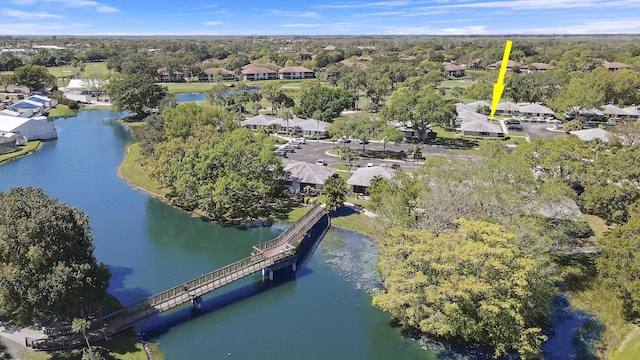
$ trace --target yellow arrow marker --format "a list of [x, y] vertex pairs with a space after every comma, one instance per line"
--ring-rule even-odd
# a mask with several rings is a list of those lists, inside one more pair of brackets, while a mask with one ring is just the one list
[[512, 44], [512, 40], [507, 40], [506, 43], [505, 50], [502, 61], [497, 82], [494, 84], [492, 104], [490, 116], [490, 122], [492, 122], [497, 106], [499, 102], [504, 89], [504, 79], [506, 72], [508, 62]]

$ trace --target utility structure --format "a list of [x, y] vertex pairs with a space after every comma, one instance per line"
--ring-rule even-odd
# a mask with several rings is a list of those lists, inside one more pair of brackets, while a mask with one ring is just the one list
[[[275, 271], [289, 267], [294, 273], [304, 265], [330, 226], [330, 219], [324, 210], [324, 205], [317, 203], [302, 217], [284, 232], [274, 239], [254, 246], [250, 256], [241, 260], [137, 302], [102, 318], [91, 321], [91, 326], [86, 332], [88, 340], [92, 342], [103, 340], [132, 327], [136, 324], [153, 316], [170, 310], [187, 303], [191, 303], [194, 309], [200, 309], [202, 302], [202, 296], [247, 276], [261, 272], [264, 280], [266, 276], [273, 280]], [[81, 347], [85, 341], [83, 336], [73, 333], [70, 326], [46, 330], [47, 337], [42, 339], [25, 338], [25, 346], [38, 350], [57, 350]]]

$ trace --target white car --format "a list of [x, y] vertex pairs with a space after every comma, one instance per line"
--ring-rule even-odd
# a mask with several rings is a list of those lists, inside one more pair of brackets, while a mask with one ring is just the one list
[[316, 165], [326, 166], [328, 165], [323, 159], [319, 159], [316, 161]]

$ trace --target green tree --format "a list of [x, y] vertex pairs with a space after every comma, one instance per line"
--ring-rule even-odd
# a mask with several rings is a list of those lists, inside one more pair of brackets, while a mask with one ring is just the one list
[[13, 84], [13, 76], [10, 74], [0, 74], [0, 87], [1, 85], [4, 89], [4, 92], [7, 92], [7, 88], [8, 86]]
[[55, 77], [49, 73], [47, 69], [43, 66], [35, 65], [25, 65], [14, 70], [13, 77], [13, 83], [19, 86], [24, 86], [28, 88], [30, 92], [33, 91], [38, 91], [43, 89], [48, 86], [53, 86], [55, 83]]
[[271, 104], [271, 114], [273, 115], [277, 105], [278, 98], [283, 94], [282, 90], [282, 86], [280, 81], [273, 81], [265, 84], [261, 86], [260, 91], [260, 95]]
[[331, 122], [340, 115], [343, 110], [354, 107], [354, 98], [349, 92], [343, 89], [335, 88], [330, 88], [323, 86], [318, 86], [307, 90], [301, 96], [298, 103], [294, 108], [294, 113], [305, 118], [315, 118], [322, 121]]
[[230, 90], [223, 84], [219, 83], [212, 86], [211, 88], [204, 91], [205, 96], [209, 101], [212, 105], [216, 105], [221, 108], [225, 103], [223, 95]]
[[389, 121], [395, 120], [400, 122], [404, 125], [413, 128], [417, 133], [420, 140], [424, 140], [426, 135], [431, 125], [441, 125], [448, 126], [457, 116], [454, 104], [446, 100], [437, 92], [433, 90], [423, 90], [419, 92], [415, 92], [409, 89], [401, 87], [392, 93], [388, 99], [385, 108], [381, 111], [382, 119]]
[[514, 235], [507, 232], [499, 225], [484, 222], [460, 220], [457, 232], [435, 236], [426, 231], [396, 228], [383, 246], [379, 268], [382, 274], [385, 290], [373, 296], [373, 304], [390, 313], [402, 326], [440, 337], [490, 344], [497, 358], [513, 350], [518, 351], [522, 359], [538, 359], [541, 355], [541, 345], [546, 339], [541, 328], [546, 324], [550, 302], [556, 291], [555, 278], [546, 272], [551, 263], [547, 257], [536, 257], [523, 251], [515, 245]]
[[334, 212], [338, 209], [343, 206], [345, 199], [347, 191], [347, 185], [344, 179], [335, 173], [329, 177], [325, 180], [324, 185], [322, 190], [322, 194], [326, 196], [326, 203], [327, 209], [330, 213]]
[[93, 246], [88, 217], [78, 210], [44, 194], [41, 189], [15, 187], [4, 193], [0, 192], [0, 312], [21, 323], [29, 323], [39, 320], [45, 316], [74, 316], [88, 313], [105, 296], [110, 274], [106, 265], [97, 263], [93, 253]]
[[609, 287], [618, 293], [619, 297], [623, 299], [623, 309], [625, 318], [630, 320], [640, 318], [640, 279], [638, 275], [640, 271], [640, 212], [638, 211], [640, 203], [637, 203], [633, 208], [629, 221], [625, 224], [612, 230], [598, 242], [602, 253], [596, 261], [598, 273]]
[[108, 88], [111, 101], [116, 108], [121, 111], [129, 111], [135, 113], [140, 117], [144, 117], [148, 112], [157, 107], [160, 102], [168, 93], [167, 87], [156, 85], [152, 77], [145, 74], [133, 74], [114, 79], [108, 84]]
[[90, 321], [82, 318], [74, 318], [71, 325], [71, 330], [73, 333], [80, 334], [84, 337], [87, 347], [89, 355], [89, 358], [92, 358], [92, 350], [87, 334], [87, 330], [89, 330], [91, 323]]
[[404, 137], [404, 133], [396, 128], [395, 126], [390, 125], [386, 125], [383, 129], [381, 136], [382, 136], [383, 147], [383, 151], [386, 151], [386, 143], [392, 142], [397, 144], [402, 141]]
[[0, 52], [0, 71], [13, 71], [17, 68], [23, 66], [22, 60], [18, 57], [14, 55], [9, 52]]

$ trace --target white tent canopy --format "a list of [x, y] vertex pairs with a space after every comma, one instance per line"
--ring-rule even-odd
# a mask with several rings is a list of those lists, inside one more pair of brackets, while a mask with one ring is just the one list
[[0, 115], [0, 132], [10, 132], [19, 134], [25, 137], [29, 140], [45, 140], [58, 138], [54, 124], [47, 121], [45, 117], [24, 118]]

